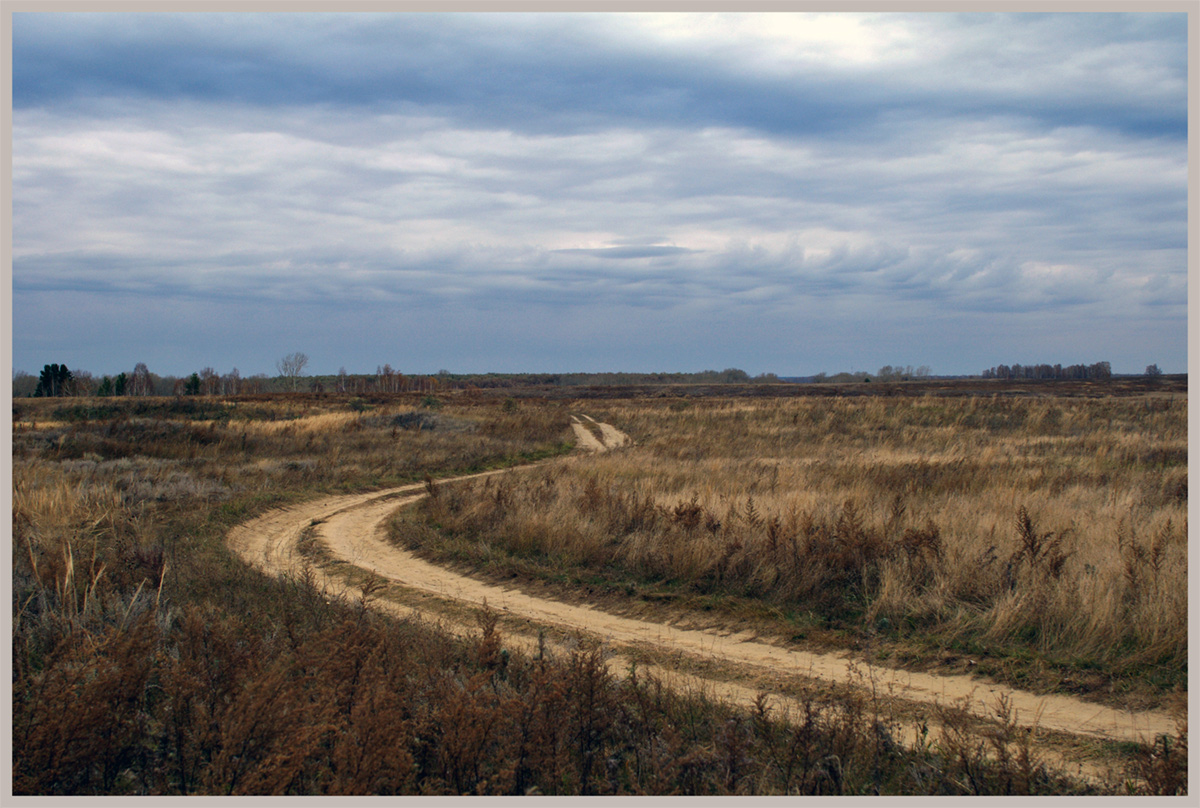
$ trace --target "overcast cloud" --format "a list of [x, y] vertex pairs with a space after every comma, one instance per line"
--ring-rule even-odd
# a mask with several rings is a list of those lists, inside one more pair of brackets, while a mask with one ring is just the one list
[[31, 372], [52, 361], [110, 374], [144, 361], [156, 372], [273, 372], [275, 359], [298, 349], [311, 356], [310, 373], [371, 372], [386, 361], [406, 372], [742, 369], [791, 375], [895, 364], [931, 365], [935, 373], [975, 372], [1000, 362], [1111, 362], [1117, 372], [1187, 369], [1187, 35], [1185, 14], [14, 14], [13, 18], [13, 364]]

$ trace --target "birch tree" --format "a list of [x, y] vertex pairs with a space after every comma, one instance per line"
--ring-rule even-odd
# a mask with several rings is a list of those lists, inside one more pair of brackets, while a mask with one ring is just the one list
[[301, 375], [308, 362], [308, 358], [304, 353], [296, 352], [277, 361], [276, 365], [280, 375], [291, 380], [292, 391], [297, 390], [298, 379]]

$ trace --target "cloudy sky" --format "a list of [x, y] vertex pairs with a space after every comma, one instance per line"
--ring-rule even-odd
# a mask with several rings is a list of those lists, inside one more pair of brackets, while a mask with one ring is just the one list
[[1151, 362], [1178, 373], [1187, 366], [1187, 31], [1185, 14], [615, 14], [611, 13], [147, 14], [14, 13], [13, 18], [13, 368], [35, 372], [48, 362], [112, 374], [144, 361], [154, 373], [182, 375], [203, 368], [274, 373], [276, 358], [303, 350], [312, 373], [371, 372], [386, 361], [404, 372], [687, 371], [732, 367], [791, 376], [902, 364], [930, 365], [935, 373], [974, 373], [998, 363], [1111, 361], [1115, 372], [1139, 372]]

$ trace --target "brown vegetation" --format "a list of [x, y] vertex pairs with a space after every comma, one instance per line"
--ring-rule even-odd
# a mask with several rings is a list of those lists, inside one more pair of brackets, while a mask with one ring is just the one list
[[708, 608], [758, 602], [769, 604], [795, 634], [840, 633], [877, 643], [891, 641], [908, 660], [936, 659], [945, 649], [973, 657], [983, 671], [1027, 686], [1064, 687], [1111, 700], [1135, 696], [1145, 702], [1186, 684], [1187, 484], [1186, 402], [1161, 399], [868, 399], [611, 405], [605, 417], [633, 434], [638, 447], [572, 469], [457, 484], [421, 507], [441, 534], [401, 529], [426, 552], [468, 563], [498, 565], [546, 579], [582, 576], [607, 582], [609, 590], [705, 598]]
[[[121, 402], [95, 399], [21, 402], [13, 407], [13, 790], [18, 794], [721, 793], [1087, 793], [1020, 752], [1024, 740], [1016, 729], [1003, 743], [1014, 753], [998, 761], [951, 721], [945, 733], [914, 752], [899, 747], [863, 698], [807, 704], [802, 715], [745, 714], [666, 687], [640, 673], [617, 678], [602, 665], [602, 651], [586, 645], [553, 659], [510, 650], [487, 615], [476, 640], [458, 641], [419, 621], [386, 620], [360, 604], [333, 601], [302, 580], [268, 579], [231, 558], [222, 540], [230, 527], [269, 507], [326, 493], [366, 489], [515, 463], [562, 452], [570, 435], [567, 410], [555, 403], [502, 407], [499, 402], [445, 404], [430, 428], [405, 428], [417, 399], [368, 401], [327, 398], [193, 401], [149, 398]], [[1125, 528], [1120, 573], [1130, 592], [1160, 585], [1177, 563], [1174, 534], [1131, 520]], [[1147, 792], [1176, 793], [1186, 781], [1186, 734], [1142, 759], [1131, 783]], [[1042, 538], [1041, 522], [1031, 535], [1038, 564], [1051, 564], [1056, 537]], [[647, 440], [663, 412], [647, 407], [637, 438]], [[926, 555], [933, 539], [913, 535], [907, 543]], [[773, 516], [756, 491], [755, 512]], [[645, 492], [628, 513], [647, 512]], [[712, 513], [702, 490], [696, 507]], [[723, 570], [743, 563], [731, 554]], [[681, 509], [681, 529], [694, 518]]]

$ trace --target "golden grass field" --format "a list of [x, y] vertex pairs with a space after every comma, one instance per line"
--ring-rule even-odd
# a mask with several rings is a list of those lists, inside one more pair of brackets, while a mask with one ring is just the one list
[[634, 446], [578, 461], [451, 485], [396, 521], [397, 539], [418, 545], [424, 555], [489, 576], [514, 576], [616, 609], [633, 602], [784, 629], [799, 643], [873, 650], [905, 664], [937, 668], [965, 664], [998, 679], [1137, 708], [1186, 701], [1187, 395], [1024, 399], [980, 397], [540, 400], [446, 394], [436, 409], [421, 408], [421, 397], [278, 396], [249, 399], [15, 399], [13, 439], [13, 789], [19, 794], [581, 794], [772, 794], [1181, 793], [1186, 790], [1186, 727], [1154, 748], [1114, 749], [1122, 768], [1110, 783], [1081, 783], [1028, 756], [999, 758], [962, 723], [920, 749], [904, 749], [872, 726], [870, 703], [841, 694], [811, 701], [801, 717], [740, 711], [643, 677], [615, 677], [604, 668], [601, 649], [582, 641], [572, 653], [542, 657], [505, 649], [494, 619], [484, 615], [474, 639], [452, 639], [431, 621], [386, 619], [360, 602], [328, 597], [303, 580], [270, 578], [246, 566], [224, 546], [230, 528], [270, 509], [328, 494], [356, 492], [550, 458], [571, 450], [570, 414], [583, 411], [630, 434]]
[[1187, 620], [1187, 442], [1186, 399], [877, 398], [606, 404], [591, 408], [633, 436], [637, 446], [564, 470], [462, 484], [424, 509], [442, 527], [441, 538], [421, 541], [465, 562], [483, 545], [493, 566], [501, 550], [518, 566], [534, 563], [547, 578], [562, 570], [592, 570], [616, 585], [661, 589], [669, 581], [677, 594], [770, 604], [798, 632], [877, 638], [911, 661], [952, 648], [989, 672], [1052, 689], [1063, 685], [1114, 703], [1143, 706], [1186, 684]]

